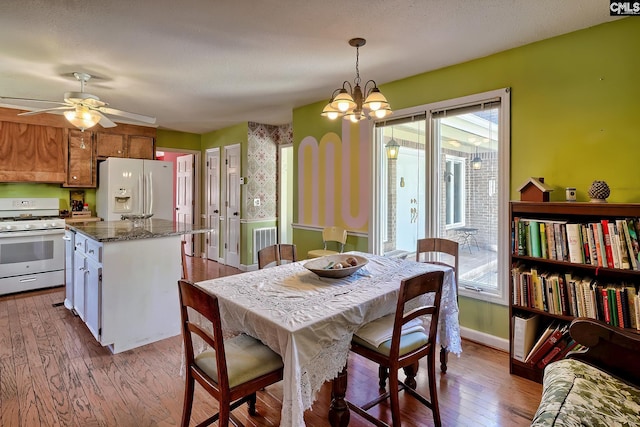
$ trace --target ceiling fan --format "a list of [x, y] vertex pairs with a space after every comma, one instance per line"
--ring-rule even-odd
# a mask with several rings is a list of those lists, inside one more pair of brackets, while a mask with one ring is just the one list
[[73, 75], [80, 81], [81, 87], [80, 92], [65, 92], [63, 102], [24, 98], [8, 97], [0, 96], [0, 99], [7, 100], [31, 102], [55, 104], [59, 104], [61, 106], [36, 110], [17, 114], [27, 116], [48, 112], [63, 111], [67, 120], [77, 127], [83, 130], [91, 127], [98, 123], [105, 128], [116, 127], [115, 123], [105, 115], [117, 116], [148, 124], [154, 124], [157, 118], [124, 111], [108, 107], [109, 104], [101, 100], [96, 96], [84, 91], [85, 85], [91, 77], [88, 73], [74, 72]]

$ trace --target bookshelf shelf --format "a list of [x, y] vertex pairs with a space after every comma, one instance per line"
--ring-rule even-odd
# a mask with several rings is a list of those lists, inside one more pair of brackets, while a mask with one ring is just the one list
[[[581, 230], [583, 234], [589, 228], [582, 225], [620, 220], [640, 218], [640, 204], [587, 203], [575, 202], [510, 202], [512, 228], [510, 306], [510, 373], [538, 382], [542, 381], [543, 368], [514, 359], [514, 316], [523, 317], [537, 316], [540, 320], [535, 334], [539, 337], [550, 324], [564, 325], [569, 323], [575, 318], [573, 312], [585, 317], [604, 317], [603, 307], [607, 307], [601, 288], [621, 288], [632, 294], [640, 293], [640, 270], [635, 269], [630, 258], [628, 268], [615, 268], [593, 265], [586, 259], [589, 252], [588, 234], [584, 234], [579, 247], [582, 252], [582, 262], [569, 262], [568, 251], [569, 242], [562, 241], [564, 258], [555, 252], [551, 255], [552, 245], [559, 250], [549, 239], [546, 253], [541, 254], [527, 246], [523, 256], [523, 233], [518, 223], [543, 223], [548, 227], [552, 224], [578, 224], [585, 228]], [[561, 292], [558, 283], [562, 283], [563, 290], [568, 289], [573, 277], [576, 281], [589, 282], [581, 285], [585, 295], [590, 292], [591, 302], [578, 307], [577, 287], [573, 289], [574, 306], [570, 307], [572, 296], [569, 291]], [[534, 293], [547, 292], [545, 299], [534, 299], [532, 281], [538, 282], [538, 276], [543, 277], [544, 283]], [[541, 230], [541, 237], [530, 235], [527, 230], [526, 239], [540, 239], [540, 246], [545, 244], [546, 234]], [[623, 242], [618, 253], [617, 266], [622, 266]], [[625, 331], [640, 333], [636, 328], [626, 324]], [[634, 307], [628, 306], [625, 315], [627, 319], [634, 314], [629, 312]], [[553, 276], [556, 283], [554, 292], [549, 278]], [[568, 240], [565, 228], [561, 228], [563, 239]], [[589, 316], [583, 315], [585, 309], [589, 310]], [[602, 257], [608, 255], [602, 247]], [[618, 239], [625, 240], [621, 232]], [[529, 274], [536, 279], [529, 281]], [[628, 255], [633, 256], [631, 252], [628, 248]], [[616, 311], [615, 305], [610, 309]], [[521, 275], [527, 276], [526, 281]], [[522, 292], [527, 287], [527, 293]]]

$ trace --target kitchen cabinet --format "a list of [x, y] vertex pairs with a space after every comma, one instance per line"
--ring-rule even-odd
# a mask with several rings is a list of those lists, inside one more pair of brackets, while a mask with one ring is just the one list
[[116, 134], [104, 132], [98, 132], [96, 135], [96, 147], [98, 159], [105, 159], [109, 157], [115, 157], [141, 159], [154, 159], [154, 138], [150, 136], [138, 135]]
[[65, 182], [66, 151], [64, 141], [64, 129], [51, 126], [46, 126], [24, 123], [0, 121], [0, 181], [7, 182], [30, 182], [61, 183]]
[[155, 159], [155, 153], [154, 138], [149, 136], [131, 135], [130, 134], [128, 144], [128, 158], [147, 159], [151, 160]]
[[126, 142], [126, 136], [121, 134], [114, 134], [102, 132], [97, 132], [96, 137], [96, 144], [97, 156], [98, 158], [117, 157], [127, 157], [125, 140]]
[[93, 132], [89, 131], [82, 131], [71, 128], [68, 132], [68, 162], [67, 175], [64, 187], [82, 187], [95, 188], [97, 184], [96, 180], [97, 174], [97, 162], [95, 154], [95, 141]]
[[102, 244], [86, 237], [81, 234], [75, 233], [75, 245], [73, 263], [73, 308], [82, 321], [84, 321], [90, 331], [97, 340], [100, 341], [102, 318], [101, 304], [102, 288]]

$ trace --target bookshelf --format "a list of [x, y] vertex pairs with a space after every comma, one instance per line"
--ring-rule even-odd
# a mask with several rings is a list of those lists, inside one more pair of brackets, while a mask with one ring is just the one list
[[[576, 317], [600, 318], [616, 326], [622, 324], [611, 317], [618, 306], [609, 306], [602, 289], [610, 290], [621, 289], [618, 301], [639, 292], [640, 276], [640, 262], [632, 263], [630, 258], [632, 250], [627, 249], [627, 258], [623, 257], [624, 248], [629, 248], [623, 230], [625, 225], [619, 221], [630, 219], [640, 218], [640, 204], [630, 204], [567, 202], [523, 202], [511, 201], [510, 206], [511, 232], [510, 279], [510, 373], [538, 382], [542, 381], [543, 369], [514, 359], [514, 316], [523, 317], [537, 315], [539, 319], [536, 335], [541, 335], [544, 329], [554, 322], [560, 325], [567, 324]], [[600, 253], [595, 251], [598, 229], [595, 224], [604, 224], [605, 229], [607, 223], [617, 224], [621, 230], [617, 242], [613, 235], [609, 236], [610, 244], [618, 244], [617, 261], [601, 265], [608, 258], [605, 246]], [[568, 252], [570, 243], [566, 236], [566, 224], [580, 224], [580, 247], [574, 244], [571, 256]], [[629, 322], [635, 308], [628, 306], [622, 323], [626, 318], [625, 330], [638, 332], [637, 322]], [[532, 231], [538, 228], [540, 223], [545, 224], [546, 230], [539, 234]], [[530, 244], [533, 239], [540, 239], [540, 246], [545, 246], [545, 250]], [[610, 307], [611, 319], [605, 319], [606, 307]], [[560, 245], [554, 242], [557, 232], [561, 238]], [[596, 233], [590, 242], [588, 229]], [[547, 236], [548, 227], [557, 228], [550, 232], [553, 236]], [[532, 281], [538, 282], [534, 292]], [[575, 258], [580, 256], [577, 247], [582, 251], [582, 258]], [[569, 293], [569, 281], [573, 290]], [[552, 254], [552, 245], [557, 250]]]

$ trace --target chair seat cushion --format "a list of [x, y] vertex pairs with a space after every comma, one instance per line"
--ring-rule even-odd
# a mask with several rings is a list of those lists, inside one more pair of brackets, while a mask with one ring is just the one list
[[307, 257], [310, 258], [316, 258], [325, 256], [330, 255], [338, 254], [340, 252], [330, 250], [318, 249], [316, 250], [312, 250], [308, 252]]
[[[411, 332], [413, 333], [402, 334], [400, 342], [399, 354], [403, 355], [427, 344], [428, 342], [428, 336], [423, 332]], [[364, 347], [368, 348], [388, 357], [390, 353], [391, 339], [385, 341], [376, 347], [369, 342], [354, 334], [352, 342]]]
[[[224, 341], [226, 355], [227, 367], [230, 388], [249, 381], [271, 372], [283, 368], [283, 363], [281, 357], [267, 346], [263, 344], [258, 340], [245, 334], [242, 334]], [[218, 378], [216, 359], [216, 354], [214, 350], [207, 350], [195, 357], [195, 364], [214, 380]]]
[[[384, 342], [392, 338], [393, 328], [395, 320], [395, 313], [393, 313], [370, 322], [361, 327], [355, 334], [361, 339], [367, 342], [376, 348]], [[414, 332], [425, 332], [421, 318], [415, 318], [403, 325], [402, 330], [402, 335], [408, 334]]]
[[598, 369], [580, 361], [569, 359], [565, 359], [549, 364], [544, 371], [542, 400], [532, 422], [531, 426], [636, 426], [640, 425], [640, 390]]

